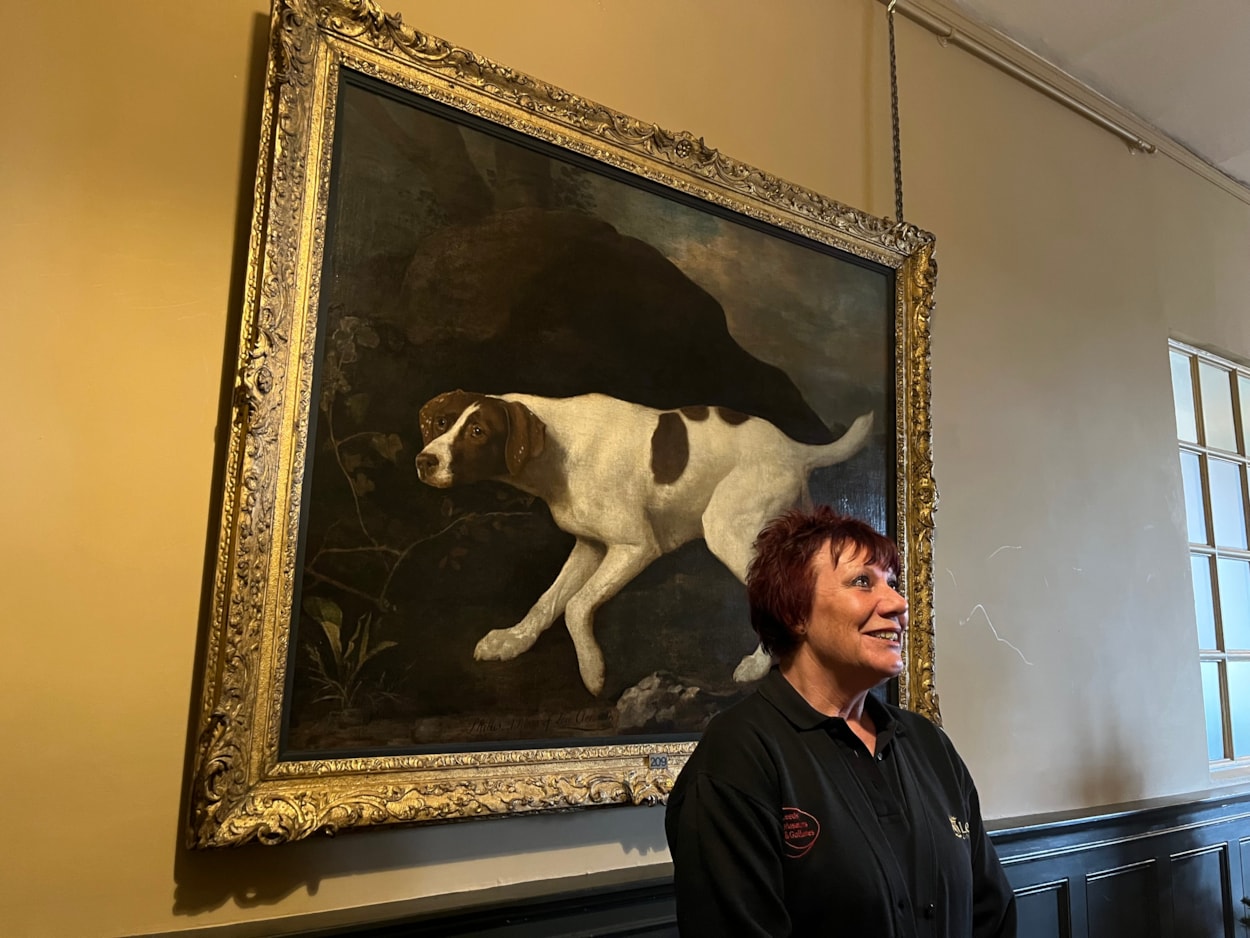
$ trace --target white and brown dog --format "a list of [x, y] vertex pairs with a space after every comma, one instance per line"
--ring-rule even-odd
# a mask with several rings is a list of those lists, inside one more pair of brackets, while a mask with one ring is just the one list
[[[840, 439], [827, 445], [805, 445], [792, 440], [767, 421], [723, 408], [701, 406], [662, 411], [598, 394], [556, 399], [520, 394], [490, 396], [457, 390], [439, 395], [423, 406], [418, 417], [425, 447], [415, 459], [421, 481], [438, 489], [483, 480], [498, 480], [544, 499], [557, 526], [576, 537], [576, 544], [556, 579], [518, 625], [489, 632], [475, 647], [476, 660], [508, 660], [525, 652], [562, 613], [576, 650], [580, 674], [587, 689], [596, 695], [604, 688], [604, 657], [593, 635], [593, 612], [660, 556], [698, 537], [744, 583], [755, 537], [764, 523], [785, 509], [810, 501], [806, 481], [811, 470], [847, 460], [865, 444], [873, 421], [871, 413], [860, 416]], [[771, 659], [758, 648], [734, 670], [735, 681], [755, 680], [767, 672]]]

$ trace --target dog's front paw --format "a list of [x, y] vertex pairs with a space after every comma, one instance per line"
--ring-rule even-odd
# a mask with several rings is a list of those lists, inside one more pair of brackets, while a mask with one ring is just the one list
[[474, 658], [479, 661], [490, 660], [511, 660], [527, 650], [533, 645], [535, 639], [512, 629], [494, 629], [477, 642], [474, 652]]
[[602, 693], [605, 682], [605, 668], [603, 660], [600, 656], [597, 661], [585, 662], [579, 662], [579, 673], [587, 690], [596, 697]]
[[758, 680], [767, 675], [772, 663], [772, 657], [761, 648], [757, 648], [755, 652], [743, 658], [733, 672], [733, 681], [740, 683], [747, 683]]

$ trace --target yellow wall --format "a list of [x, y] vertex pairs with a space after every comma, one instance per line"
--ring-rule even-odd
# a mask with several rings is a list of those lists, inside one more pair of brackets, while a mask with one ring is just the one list
[[[0, 918], [6, 935], [108, 936], [250, 921], [256, 934], [280, 927], [269, 919], [386, 903], [370, 913], [452, 904], [461, 890], [535, 891], [543, 878], [642, 875], [667, 859], [658, 809], [619, 809], [192, 855], [179, 849], [188, 714], [211, 531], [224, 349], [236, 329], [256, 131], [264, 0], [22, 6], [0, 62], [0, 243], [4, 417], [2, 553], [5, 654], [0, 656]], [[940, 271], [933, 365], [936, 472], [942, 495], [937, 544], [938, 680], [948, 727], [980, 782], [988, 815], [999, 817], [1199, 790], [1209, 785], [1165, 347], [1169, 333], [1250, 357], [1244, 269], [1250, 246], [1250, 208], [1164, 158], [1133, 155], [1114, 138], [903, 20], [898, 27], [908, 217], [938, 235]], [[728, 153], [875, 214], [892, 215], [883, 9], [871, 0], [790, 0], [765, 17], [754, 0], [546, 0], [542, 3], [392, 0], [419, 27], [666, 128], [693, 130]]]

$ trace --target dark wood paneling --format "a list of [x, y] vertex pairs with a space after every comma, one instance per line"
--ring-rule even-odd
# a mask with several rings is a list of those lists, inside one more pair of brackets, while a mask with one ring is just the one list
[[1044, 883], [1031, 888], [1017, 891], [1019, 933], [1017, 938], [1071, 938], [1072, 931], [1070, 916], [1070, 889], [1067, 879], [1058, 882]]
[[1143, 938], [1161, 938], [1160, 930], [1163, 919], [1155, 861], [1147, 860], [1117, 868], [1093, 872], [1086, 876], [1086, 903], [1087, 931], [1090, 936], [1113, 935], [1134, 935]]
[[[1098, 816], [1036, 817], [1001, 824], [992, 836], [1019, 902], [1019, 938], [1250, 938], [1250, 789], [1196, 802], [1126, 806]], [[363, 938], [443, 938], [467, 935], [513, 938], [677, 938], [672, 881], [660, 881], [541, 897], [353, 927], [318, 928], [312, 916], [302, 922], [275, 922], [274, 933]], [[203, 938], [230, 938], [230, 926], [202, 931]]]
[[1229, 844], [1223, 843], [1175, 855], [1171, 858], [1172, 876], [1172, 915], [1175, 933], [1189, 938], [1235, 938], [1233, 907], [1229, 877]]
[[638, 886], [606, 888], [413, 918], [356, 928], [342, 928], [306, 933], [317, 938], [450, 938], [454, 936], [488, 936], [492, 938], [661, 938], [678, 938], [675, 903], [671, 879]]
[[[1234, 902], [1235, 914], [1243, 928], [1245, 938], [1250, 938], [1250, 836], [1240, 839], [1240, 847], [1239, 856], [1241, 871], [1241, 894], [1240, 905]], [[1238, 932], [1238, 938], [1243, 938], [1243, 934]], [[1236, 883], [1236, 877], [1232, 878]]]
[[[994, 840], [1010, 880], [1019, 897], [1059, 879], [1070, 882], [1067, 898], [1073, 938], [1250, 938], [1250, 926], [1240, 923], [1250, 910], [1234, 892], [1234, 884], [1250, 895], [1250, 811], [1250, 792], [1244, 791], [1196, 802], [1130, 806], [1101, 816], [1052, 819], [1030, 819], [994, 833]], [[1049, 916], [1049, 910], [1021, 904], [1021, 936], [1048, 935], [1047, 923], [1033, 916]]]

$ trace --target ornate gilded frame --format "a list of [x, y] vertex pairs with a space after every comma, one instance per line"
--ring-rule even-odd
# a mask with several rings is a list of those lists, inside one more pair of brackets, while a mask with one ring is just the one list
[[279, 747], [299, 525], [300, 485], [305, 466], [320, 283], [333, 149], [334, 112], [340, 69], [348, 68], [647, 180], [893, 269], [895, 274], [896, 533], [903, 548], [911, 621], [899, 691], [901, 705], [938, 719], [938, 702], [933, 680], [932, 525], [937, 498], [930, 455], [929, 327], [936, 276], [933, 236], [910, 225], [873, 217], [729, 158], [689, 133], [672, 133], [588, 101], [411, 28], [367, 0], [275, 0], [237, 376], [231, 418], [206, 667], [194, 760], [187, 842], [194, 847], [283, 842], [344, 829], [663, 800], [694, 743], [662, 742], [293, 761], [281, 759]]

